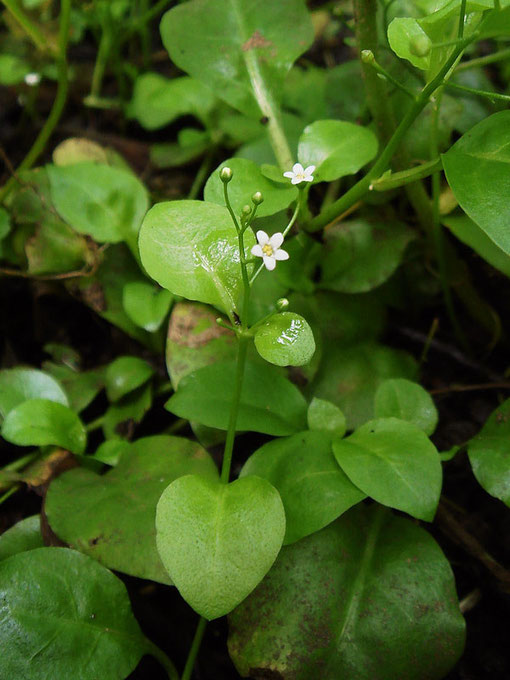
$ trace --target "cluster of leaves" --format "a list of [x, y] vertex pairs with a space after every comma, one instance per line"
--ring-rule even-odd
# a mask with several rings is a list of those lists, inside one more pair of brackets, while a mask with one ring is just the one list
[[[0, 488], [9, 493], [23, 484], [40, 485], [55, 458], [72, 458], [71, 468], [52, 481], [46, 494], [43, 519], [66, 548], [44, 548], [37, 516], [20, 522], [0, 537], [0, 609], [2, 613], [0, 676], [33, 678], [40, 676], [126, 678], [144, 653], [156, 656], [175, 679], [173, 664], [138, 629], [123, 584], [109, 570], [177, 587], [183, 598], [206, 620], [229, 615], [229, 653], [242, 677], [323, 678], [444, 678], [462, 652], [465, 632], [450, 565], [434, 540], [415, 520], [432, 522], [442, 493], [442, 462], [457, 452], [439, 452], [431, 440], [439, 418], [431, 397], [419, 384], [415, 358], [382, 344], [386, 305], [401, 307], [431, 295], [415, 274], [426, 246], [390, 190], [419, 177], [420, 165], [431, 160], [434, 174], [443, 168], [449, 188], [435, 197], [436, 219], [502, 273], [510, 276], [509, 208], [505, 193], [509, 185], [510, 114], [489, 103], [473, 106], [473, 90], [492, 88], [480, 69], [442, 71], [457, 47], [510, 34], [510, 11], [505, 2], [431, 2], [403, 3], [387, 3], [382, 38], [392, 48], [381, 71], [401, 86], [388, 96], [402, 127], [411, 116], [415, 125], [402, 136], [412, 169], [369, 177], [359, 214], [331, 224], [317, 239], [317, 220], [360, 185], [354, 177], [388, 149], [369, 123], [360, 78], [364, 66], [357, 58], [328, 70], [296, 60], [312, 45], [315, 30], [303, 0], [252, 3], [247, 0], [190, 0], [165, 13], [160, 35], [173, 63], [186, 74], [170, 79], [152, 71], [136, 74], [125, 114], [154, 131], [184, 116], [196, 118], [196, 126], [181, 128], [176, 141], [151, 146], [151, 160], [158, 167], [177, 167], [200, 159], [204, 201], [195, 199], [201, 183], [188, 199], [150, 203], [148, 190], [119, 154], [88, 140], [72, 138], [55, 147], [51, 164], [21, 171], [0, 212], [0, 254], [6, 273], [61, 280], [67, 291], [139, 343], [148, 357], [164, 350], [170, 383], [163, 381], [151, 359], [128, 355], [84, 371], [75, 349], [56, 344], [44, 348], [51, 358], [40, 368], [19, 367], [0, 370], [0, 434], [10, 444], [32, 448], [27, 455], [0, 469]], [[510, 506], [510, 400], [497, 409], [478, 436], [465, 444], [475, 477], [486, 491]], [[271, 436], [246, 459], [236, 481], [228, 482], [229, 466], [220, 472], [207, 449], [226, 440], [225, 453], [237, 430]], [[256, 269], [250, 257], [257, 230], [280, 232], [298, 224], [284, 244], [290, 257], [272, 272]], [[96, 2], [97, 14], [76, 10], [72, 23], [112, 36], [112, 19], [135, 26], [129, 2]], [[153, 406], [154, 395], [173, 391], [165, 406], [176, 418], [163, 433], [134, 439], [135, 427]], [[0, 59], [0, 83], [18, 85], [34, 67], [13, 53]], [[313, 182], [296, 188], [283, 175], [295, 159], [314, 168]], [[89, 406], [99, 397], [109, 404], [99, 419], [86, 423]], [[419, 97], [441, 75], [435, 102]], [[194, 440], [173, 435], [181, 423], [190, 424]], [[89, 433], [102, 427], [103, 442], [91, 446]], [[219, 154], [232, 156], [209, 172]], [[88, 104], [99, 105], [97, 88]], [[451, 81], [453, 96], [442, 92]]]

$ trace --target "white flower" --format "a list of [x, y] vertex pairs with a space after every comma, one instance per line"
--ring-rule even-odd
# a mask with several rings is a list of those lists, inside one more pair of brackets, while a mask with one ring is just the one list
[[27, 73], [24, 78], [25, 83], [30, 86], [35, 86], [39, 84], [41, 79], [41, 75], [39, 73], [31, 72], [32, 73]]
[[280, 249], [284, 239], [283, 234], [279, 232], [269, 237], [267, 233], [259, 229], [256, 234], [258, 244], [252, 247], [251, 252], [254, 256], [263, 258], [263, 262], [266, 268], [271, 271], [275, 269], [276, 261], [281, 261], [289, 259], [289, 254], [284, 250]]
[[293, 185], [298, 184], [302, 182], [313, 182], [313, 177], [312, 173], [314, 172], [316, 166], [312, 165], [308, 166], [305, 170], [299, 162], [293, 165], [292, 171], [284, 172], [284, 177], [290, 178]]

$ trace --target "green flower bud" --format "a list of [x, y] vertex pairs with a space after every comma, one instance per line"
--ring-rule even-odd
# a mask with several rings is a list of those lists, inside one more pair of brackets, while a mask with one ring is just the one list
[[221, 169], [220, 174], [220, 178], [222, 182], [226, 183], [230, 182], [233, 176], [233, 172], [232, 172], [231, 168], [225, 166]]
[[375, 61], [375, 57], [372, 51], [370, 50], [362, 50], [361, 53], [361, 61], [366, 64], [373, 64]]
[[261, 192], [259, 191], [258, 191], [254, 193], [252, 197], [252, 202], [256, 205], [260, 205], [263, 201], [264, 199]]
[[282, 311], [288, 308], [289, 304], [289, 302], [287, 298], [281, 298], [276, 301], [275, 305], [278, 310], [278, 311]]
[[418, 57], [426, 57], [430, 52], [432, 44], [430, 39], [426, 34], [413, 38], [410, 42], [409, 46], [410, 52], [414, 55]]
[[243, 206], [242, 211], [242, 215], [243, 217], [247, 217], [251, 214], [252, 210], [252, 208], [248, 205], [247, 204]]

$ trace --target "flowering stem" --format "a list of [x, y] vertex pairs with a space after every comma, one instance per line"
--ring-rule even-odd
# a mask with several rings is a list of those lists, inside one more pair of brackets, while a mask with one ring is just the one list
[[154, 643], [146, 637], [147, 645], [147, 653], [156, 658], [159, 662], [165, 669], [167, 676], [170, 680], [180, 680], [176, 669], [174, 665], [167, 655]]
[[15, 19], [20, 25], [37, 48], [42, 51], [48, 50], [49, 46], [45, 36], [37, 25], [33, 23], [29, 17], [21, 9], [19, 0], [1, 0]]
[[476, 38], [476, 34], [472, 34], [469, 38], [462, 40], [446, 61], [433, 79], [424, 87], [419, 95], [402, 119], [394, 133], [371, 170], [342, 196], [311, 221], [307, 226], [308, 231], [317, 231], [321, 229], [347, 210], [352, 205], [361, 199], [369, 190], [373, 180], [380, 176], [386, 169], [407, 131], [429, 101], [430, 97], [438, 87], [442, 85], [445, 77], [462, 53], [465, 47]]
[[442, 160], [438, 157], [430, 161], [423, 163], [418, 166], [409, 169], [394, 173], [384, 174], [379, 178], [372, 182], [372, 186], [373, 190], [382, 192], [397, 188], [427, 177], [437, 171], [442, 169]]
[[[58, 55], [57, 60], [58, 83], [56, 96], [48, 118], [31, 148], [17, 169], [18, 172], [28, 169], [34, 164], [44, 149], [61, 116], [66, 102], [68, 90], [68, 72], [66, 56], [70, 22], [71, 0], [62, 0], [61, 5], [59, 21]], [[17, 181], [15, 177], [11, 177], [0, 191], [0, 204], [12, 189]]]
[[191, 646], [181, 680], [189, 680], [191, 676], [196, 659], [205, 630], [208, 621], [204, 618], [200, 617], [193, 641]]

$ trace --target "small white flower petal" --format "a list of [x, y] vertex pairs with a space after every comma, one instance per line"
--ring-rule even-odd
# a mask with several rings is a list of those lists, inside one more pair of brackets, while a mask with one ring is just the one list
[[304, 170], [303, 166], [299, 163], [295, 163], [293, 166], [292, 170], [294, 174], [301, 174], [305, 171]]
[[255, 245], [251, 248], [251, 254], [258, 257], [263, 257], [263, 253], [262, 248], [259, 244]]
[[269, 242], [269, 238], [268, 234], [264, 231], [260, 230], [256, 232], [256, 237], [259, 244], [259, 245], [263, 246], [265, 245]]
[[283, 174], [284, 177], [292, 179], [294, 177], [294, 173], [292, 171], [288, 171], [284, 173]]
[[317, 166], [311, 165], [304, 170], [304, 174], [307, 175], [311, 175], [314, 171], [316, 167]]
[[303, 179], [303, 181], [310, 182], [312, 182], [314, 178], [312, 177], [314, 176], [304, 176]]
[[276, 261], [275, 257], [265, 256], [263, 256], [263, 260], [264, 264], [269, 271], [273, 271], [274, 270], [276, 265]]
[[273, 234], [269, 240], [269, 244], [273, 250], [275, 250], [279, 248], [282, 244], [284, 240], [283, 234], [280, 232], [276, 232], [278, 233]]
[[291, 181], [292, 184], [294, 185], [299, 184], [302, 180], [302, 178], [298, 176], [299, 177], [294, 176]]
[[274, 256], [275, 260], [282, 261], [287, 260], [289, 259], [289, 255], [287, 251], [280, 249], [274, 253]]

